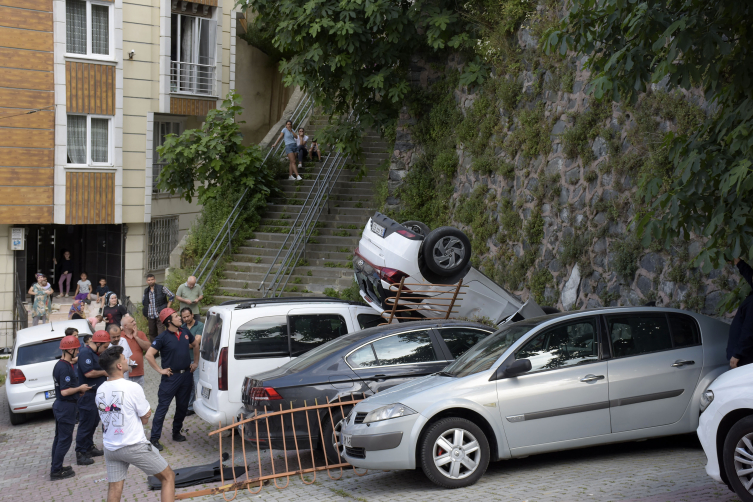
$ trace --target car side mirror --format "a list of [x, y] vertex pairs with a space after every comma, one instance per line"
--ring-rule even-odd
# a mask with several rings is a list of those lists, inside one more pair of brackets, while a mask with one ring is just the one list
[[529, 359], [520, 359], [515, 361], [507, 367], [504, 371], [504, 376], [509, 378], [510, 377], [515, 377], [531, 370], [532, 369], [532, 365]]

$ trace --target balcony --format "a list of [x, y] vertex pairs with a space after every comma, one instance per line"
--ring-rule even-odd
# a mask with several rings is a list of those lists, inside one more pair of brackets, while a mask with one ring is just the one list
[[170, 75], [171, 89], [171, 93], [182, 93], [194, 95], [215, 96], [215, 75], [216, 67], [211, 65], [205, 65], [175, 61], [171, 61], [171, 70]]

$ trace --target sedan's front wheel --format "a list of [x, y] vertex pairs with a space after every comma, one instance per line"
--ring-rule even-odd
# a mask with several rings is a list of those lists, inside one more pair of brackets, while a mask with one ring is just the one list
[[475, 484], [486, 471], [490, 458], [490, 448], [485, 434], [477, 425], [467, 419], [459, 418], [446, 418], [434, 423], [423, 437], [420, 449], [420, 459], [422, 469], [428, 478], [436, 484], [445, 488], [460, 488]]
[[729, 431], [724, 442], [723, 453], [723, 467], [733, 490], [743, 502], [753, 502], [753, 416], [748, 416], [738, 421]]

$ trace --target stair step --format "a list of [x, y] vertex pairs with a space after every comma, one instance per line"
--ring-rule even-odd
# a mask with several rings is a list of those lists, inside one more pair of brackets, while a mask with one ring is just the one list
[[[364, 218], [365, 221], [374, 214], [375, 209], [366, 207], [362, 208], [348, 207], [341, 206], [338, 208], [333, 205], [331, 209], [334, 214], [339, 214], [336, 209], [341, 209], [346, 210], [353, 215], [358, 215]], [[296, 214], [300, 211], [301, 205], [289, 204], [275, 203], [267, 205], [267, 210], [270, 211], [285, 212], [289, 214]], [[321, 218], [327, 219], [327, 212], [325, 208]]]
[[[313, 277], [332, 277], [336, 278], [345, 277], [352, 277], [353, 273], [352, 269], [317, 266], [308, 265], [304, 266], [295, 267], [294, 271], [294, 275]], [[269, 264], [259, 264], [251, 262], [237, 261], [229, 262], [225, 270], [228, 273], [236, 273], [258, 276], [260, 282], [264, 276], [269, 270]], [[277, 271], [277, 267], [274, 267], [271, 276]], [[310, 271], [311, 276], [307, 276]]]
[[[295, 275], [288, 278], [288, 285], [295, 286], [312, 290], [312, 286], [318, 290], [320, 286], [322, 290], [327, 287], [332, 287], [336, 289], [343, 289], [349, 287], [353, 280], [352, 275], [338, 278], [334, 277], [311, 277]], [[230, 278], [222, 279], [219, 282], [220, 288], [228, 288], [252, 290], [259, 290], [264, 274], [256, 274], [244, 276], [239, 273]], [[270, 274], [268, 281], [274, 280], [274, 275]]]
[[[351, 246], [341, 246], [339, 247], [348, 251], [337, 251], [337, 245], [328, 244], [336, 250], [319, 249], [313, 248], [318, 244], [307, 244], [306, 249], [306, 258], [310, 260], [315, 259], [320, 259], [338, 263], [342, 263], [351, 260], [353, 256], [353, 250], [358, 242], [354, 242]], [[279, 251], [279, 248], [269, 247], [271, 248], [256, 248], [244, 246], [240, 246], [235, 256], [242, 255], [255, 259], [259, 257], [263, 258], [274, 258]], [[281, 257], [285, 255], [286, 250], [282, 250]]]

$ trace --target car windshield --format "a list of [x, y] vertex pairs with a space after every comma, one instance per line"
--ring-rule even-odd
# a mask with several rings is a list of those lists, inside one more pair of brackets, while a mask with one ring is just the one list
[[476, 344], [455, 361], [444, 369], [443, 373], [458, 377], [462, 377], [483, 371], [488, 370], [513, 343], [547, 319], [541, 318], [535, 321], [512, 323], [504, 326], [499, 330]]

